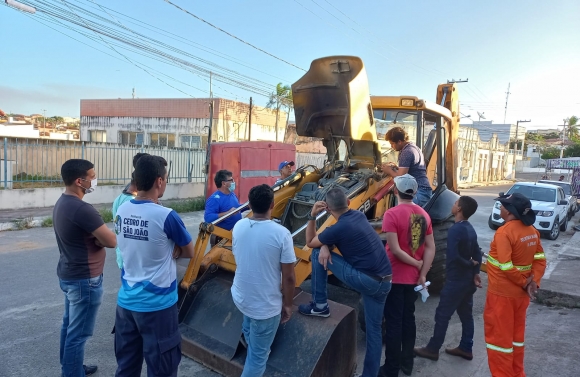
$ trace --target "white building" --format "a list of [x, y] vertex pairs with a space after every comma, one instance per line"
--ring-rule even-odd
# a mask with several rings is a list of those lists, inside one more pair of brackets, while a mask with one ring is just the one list
[[[80, 125], [81, 141], [116, 143], [121, 144], [197, 148], [204, 148], [207, 143], [209, 120], [210, 99], [123, 99], [81, 100], [81, 120]], [[212, 136], [213, 141], [244, 141], [250, 139], [248, 124], [250, 116], [249, 104], [214, 97]], [[278, 117], [278, 130], [276, 130], [276, 113], [272, 110], [253, 105], [251, 116], [251, 140], [261, 140], [284, 141], [287, 113], [280, 111]]]

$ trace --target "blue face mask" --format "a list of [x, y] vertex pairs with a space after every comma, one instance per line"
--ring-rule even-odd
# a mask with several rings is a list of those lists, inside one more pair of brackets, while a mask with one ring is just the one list
[[229, 191], [232, 192], [235, 190], [236, 186], [235, 182], [232, 182], [230, 186], [229, 187]]

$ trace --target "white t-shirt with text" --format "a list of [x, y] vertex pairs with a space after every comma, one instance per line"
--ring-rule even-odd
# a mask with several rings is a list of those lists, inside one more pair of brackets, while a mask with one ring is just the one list
[[296, 259], [290, 232], [284, 227], [271, 220], [255, 220], [246, 218], [237, 222], [233, 229], [233, 252], [237, 266], [231, 292], [234, 303], [243, 314], [253, 319], [261, 320], [271, 318], [281, 313], [282, 305], [281, 280], [281, 263], [294, 263]]

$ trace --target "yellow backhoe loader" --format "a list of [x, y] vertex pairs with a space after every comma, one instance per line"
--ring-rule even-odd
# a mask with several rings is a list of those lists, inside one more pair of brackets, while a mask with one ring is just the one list
[[[434, 192], [433, 197], [425, 207], [433, 220], [437, 251], [433, 267], [428, 277], [432, 290], [440, 289], [444, 279], [446, 237], [451, 218], [450, 210], [457, 197], [455, 175], [455, 149], [459, 115], [457, 98], [454, 84], [441, 84], [437, 90], [437, 103], [431, 103], [411, 96], [393, 97], [370, 97], [366, 72], [361, 58], [348, 56], [334, 56], [314, 60], [306, 74], [292, 85], [297, 135], [321, 138], [327, 150], [327, 161], [323, 167], [299, 166], [294, 174], [275, 185], [273, 218], [292, 232], [297, 262], [295, 266], [296, 284], [294, 306], [311, 301], [311, 296], [299, 288], [311, 273], [310, 250], [305, 244], [307, 216], [316, 200], [324, 200], [327, 191], [335, 187], [341, 188], [350, 199], [350, 208], [364, 212], [371, 223], [379, 230], [382, 216], [387, 209], [395, 205], [392, 178], [382, 173], [380, 168], [382, 160], [397, 157], [392, 151], [382, 150], [376, 134], [383, 134], [389, 126], [402, 125], [413, 131], [418, 145], [422, 146]], [[236, 266], [232, 251], [232, 233], [218, 226], [228, 215], [210, 223], [201, 223], [193, 257], [179, 286], [179, 315], [183, 354], [226, 376], [240, 376], [247, 351], [240, 341], [242, 316], [233, 303], [230, 290]], [[329, 302], [331, 315], [328, 319], [306, 317], [295, 313], [287, 324], [279, 328], [268, 360], [266, 376], [311, 377], [352, 377], [356, 367], [356, 339], [357, 321], [354, 308], [335, 302]], [[317, 219], [317, 227], [320, 231], [336, 222], [332, 216], [322, 212]], [[211, 235], [222, 237], [220, 241], [207, 252]]]

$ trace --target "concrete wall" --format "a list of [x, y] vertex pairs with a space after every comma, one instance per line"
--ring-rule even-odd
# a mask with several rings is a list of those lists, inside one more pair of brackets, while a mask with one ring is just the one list
[[34, 130], [34, 126], [32, 124], [28, 125], [29, 124], [20, 125], [16, 124], [12, 125], [5, 125], [0, 123], [0, 137], [10, 137], [35, 138], [39, 138], [40, 136], [39, 130]]
[[[8, 190], [0, 190], [0, 210], [49, 207], [53, 206], [65, 189], [63, 186], [58, 188], [42, 188], [30, 189]], [[179, 183], [175, 184], [168, 184], [162, 200], [180, 199], [184, 199], [203, 196], [204, 190], [204, 183]], [[121, 192], [124, 186], [118, 186], [98, 186], [93, 193], [89, 194], [84, 197], [85, 201], [91, 204], [111, 204], [114, 200]]]

